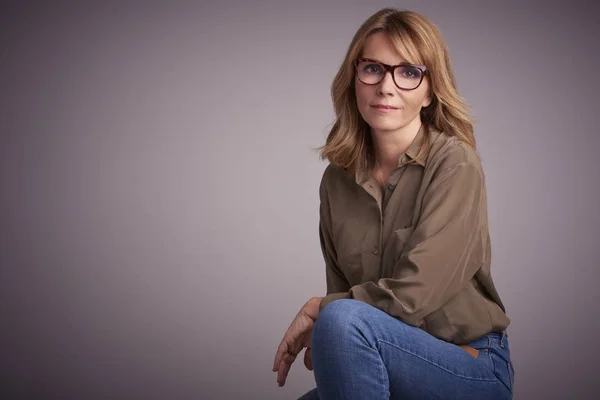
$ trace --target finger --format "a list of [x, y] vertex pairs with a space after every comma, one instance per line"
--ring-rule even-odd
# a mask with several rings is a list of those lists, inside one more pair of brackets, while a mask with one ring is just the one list
[[296, 358], [295, 356], [289, 354], [285, 354], [284, 358], [278, 368], [278, 373], [277, 380], [282, 386], [282, 382], [284, 383], [291, 367]]
[[275, 358], [273, 366], [273, 372], [277, 371], [278, 368], [282, 361], [285, 354], [291, 353], [290, 349], [291, 350], [286, 337], [284, 337], [280, 343]]
[[276, 372], [282, 360], [283, 354], [285, 354], [286, 353], [282, 353], [278, 348], [273, 364], [273, 371]]
[[[279, 346], [274, 360], [273, 367], [274, 373], [277, 369], [277, 366], [281, 364], [282, 358], [285, 354], [291, 354], [295, 356], [299, 354], [303, 347], [308, 347], [302, 344], [305, 340], [306, 335], [295, 337], [289, 329]], [[307, 342], [310, 343], [310, 338]]]
[[312, 359], [312, 353], [310, 348], [308, 348], [305, 350], [304, 359], [304, 363], [307, 369], [311, 371], [313, 370]]
[[[308, 347], [310, 344], [310, 339], [312, 335], [312, 327], [315, 323], [307, 317], [304, 317], [299, 313], [288, 328], [278, 348], [273, 364], [273, 371], [276, 372], [281, 364], [282, 358], [285, 353], [289, 353], [296, 355], [301, 351], [303, 347]], [[303, 342], [307, 342], [306, 346]]]
[[287, 377], [288, 372], [290, 368], [290, 364], [285, 364], [287, 363], [281, 362], [283, 363], [279, 366], [277, 376], [277, 380], [278, 384], [280, 387], [284, 385]]
[[273, 364], [273, 371], [276, 372], [280, 365], [282, 360], [283, 355], [287, 352], [287, 346], [283, 340], [282, 341], [278, 347]]
[[280, 387], [284, 385], [292, 364], [292, 362], [287, 362], [283, 361], [279, 368], [278, 374], [277, 381]]

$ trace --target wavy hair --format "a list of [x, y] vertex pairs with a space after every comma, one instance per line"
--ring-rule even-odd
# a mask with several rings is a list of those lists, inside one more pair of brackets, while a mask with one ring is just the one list
[[[336, 118], [324, 145], [319, 150], [320, 157], [353, 173], [360, 164], [372, 166], [373, 156], [373, 146], [369, 126], [359, 113], [355, 95], [355, 73], [354, 60], [361, 55], [366, 39], [372, 34], [379, 32], [387, 34], [400, 56], [409, 63], [427, 65], [431, 101], [430, 105], [421, 109], [420, 117], [427, 130], [431, 126], [451, 136], [457, 137], [476, 150], [476, 145], [468, 106], [458, 94], [447, 48], [439, 30], [430, 20], [415, 12], [384, 8], [371, 16], [363, 23], [354, 36], [349, 46], [343, 62], [334, 78], [331, 88], [331, 94]], [[416, 159], [427, 156], [424, 152], [427, 147], [427, 134]]]

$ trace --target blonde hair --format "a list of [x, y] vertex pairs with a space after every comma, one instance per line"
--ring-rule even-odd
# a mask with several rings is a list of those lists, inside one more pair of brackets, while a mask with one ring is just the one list
[[[415, 12], [384, 8], [367, 19], [357, 31], [349, 46], [345, 58], [332, 83], [331, 92], [336, 119], [327, 137], [325, 145], [319, 149], [320, 157], [353, 173], [360, 164], [373, 165], [372, 142], [369, 126], [358, 111], [354, 89], [354, 60], [361, 55], [366, 39], [372, 34], [379, 32], [387, 34], [402, 58], [411, 63], [425, 65], [428, 71], [426, 78], [429, 82], [432, 101], [430, 105], [421, 109], [421, 119], [426, 129], [431, 126], [451, 136], [456, 136], [474, 149], [476, 145], [468, 106], [458, 94], [447, 48], [437, 27], [425, 17]], [[428, 143], [426, 136], [417, 158], [426, 157], [424, 153]]]

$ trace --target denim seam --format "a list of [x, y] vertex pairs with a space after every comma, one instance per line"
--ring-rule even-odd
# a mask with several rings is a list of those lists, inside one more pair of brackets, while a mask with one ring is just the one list
[[[381, 388], [385, 388], [387, 382], [387, 391], [389, 396], [389, 376], [386, 368], [384, 364], [382, 359], [379, 365], [380, 368], [379, 375], [381, 379]], [[368, 347], [379, 354], [379, 349], [378, 351], [377, 344], [378, 340], [377, 339], [374, 347], [369, 340], [369, 335], [364, 334], [365, 327], [360, 324], [357, 328], [359, 334], [366, 343]], [[387, 374], [387, 379], [385, 378]]]
[[[494, 368], [494, 374], [497, 374], [498, 369], [501, 367], [498, 363], [502, 364], [502, 367], [506, 367], [508, 374], [510, 380], [510, 367], [508, 363], [500, 358], [500, 360], [495, 360], [495, 359], [494, 355], [490, 354], [491, 361]], [[505, 383], [502, 380], [498, 379], [506, 388], [510, 393], [512, 393], [512, 389]]]
[[399, 350], [412, 355], [421, 359], [426, 362], [439, 368], [442, 370], [447, 372], [455, 376], [471, 380], [490, 382], [498, 382], [503, 383], [497, 377], [488, 379], [489, 378], [477, 378], [458, 374], [431, 361], [417, 354], [397, 346], [384, 340], [379, 339], [378, 342], [384, 343], [393, 347]]
[[[379, 363], [380, 371], [379, 375], [380, 377], [381, 383], [380, 383], [382, 390], [383, 391], [387, 392], [388, 398], [390, 393], [389, 380], [389, 376], [386, 368], [382, 359], [380, 363]], [[387, 385], [387, 390], [385, 389], [386, 387]]]

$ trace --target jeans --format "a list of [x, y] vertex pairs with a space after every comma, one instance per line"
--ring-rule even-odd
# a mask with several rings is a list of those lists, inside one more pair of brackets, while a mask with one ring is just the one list
[[302, 396], [300, 400], [359, 399], [400, 399], [404, 400], [449, 399], [487, 399], [512, 399], [514, 371], [510, 357], [509, 344], [505, 333], [489, 333], [467, 345], [479, 351], [477, 358], [461, 347], [436, 338], [421, 329], [408, 325], [384, 312], [363, 302], [342, 298], [331, 303], [322, 310], [313, 328], [312, 345], [312, 361], [317, 388]]

